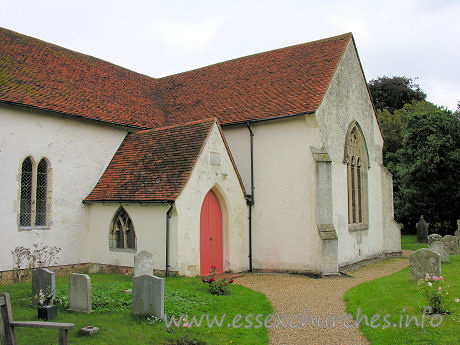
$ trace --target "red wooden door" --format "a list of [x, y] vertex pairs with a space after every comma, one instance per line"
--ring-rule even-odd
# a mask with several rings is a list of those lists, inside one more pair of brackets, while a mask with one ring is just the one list
[[222, 214], [220, 206], [216, 196], [212, 191], [209, 191], [205, 197], [201, 208], [200, 221], [200, 275], [208, 275], [213, 265], [216, 266], [216, 273], [223, 273], [223, 237]]

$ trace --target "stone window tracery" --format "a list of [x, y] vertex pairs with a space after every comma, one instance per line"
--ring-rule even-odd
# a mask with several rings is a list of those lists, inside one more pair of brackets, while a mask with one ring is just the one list
[[120, 207], [117, 211], [113, 219], [111, 229], [110, 231], [109, 246], [112, 249], [127, 249], [136, 250], [136, 239], [133, 222], [123, 207]]
[[347, 135], [345, 147], [345, 157], [344, 161], [347, 165], [348, 214], [348, 221], [350, 230], [361, 230], [367, 228], [368, 220], [368, 209], [367, 205], [368, 201], [367, 190], [367, 171], [369, 167], [367, 147], [364, 137], [358, 123], [355, 122], [351, 125]]

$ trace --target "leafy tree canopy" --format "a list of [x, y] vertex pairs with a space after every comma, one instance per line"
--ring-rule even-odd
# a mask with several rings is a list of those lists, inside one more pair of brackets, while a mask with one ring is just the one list
[[386, 110], [392, 113], [397, 109], [401, 109], [406, 104], [412, 103], [414, 101], [421, 101], [426, 99], [426, 94], [420, 89], [419, 85], [414, 83], [412, 79], [404, 76], [400, 77], [398, 76], [390, 77], [384, 76], [370, 81], [368, 84], [373, 101], [376, 109], [381, 111]]
[[393, 173], [395, 191], [394, 198], [396, 218], [411, 228], [415, 228], [415, 224], [423, 213], [426, 220], [431, 223], [430, 229], [439, 233], [453, 232], [460, 207], [460, 121], [449, 111], [425, 101], [405, 105], [402, 110], [396, 110], [394, 116], [403, 119], [402, 129], [399, 135], [401, 139], [401, 146], [396, 152], [388, 154], [389, 158], [388, 169]]

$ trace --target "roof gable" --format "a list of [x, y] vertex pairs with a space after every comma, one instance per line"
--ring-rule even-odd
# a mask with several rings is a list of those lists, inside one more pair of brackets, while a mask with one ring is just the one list
[[104, 173], [94, 189], [84, 201], [86, 202], [107, 201], [143, 202], [172, 201], [177, 198], [188, 179], [199, 156], [210, 132], [216, 122], [215, 118], [205, 120], [128, 134], [118, 149]]

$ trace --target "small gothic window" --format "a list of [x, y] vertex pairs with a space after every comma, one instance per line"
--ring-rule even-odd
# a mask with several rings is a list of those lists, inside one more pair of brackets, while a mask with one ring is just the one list
[[42, 159], [39, 163], [37, 169], [36, 197], [36, 205], [35, 226], [46, 226], [47, 196], [47, 163], [45, 159]]
[[117, 211], [114, 217], [110, 234], [109, 245], [110, 248], [127, 249], [136, 249], [136, 240], [134, 228], [133, 224], [129, 216], [123, 207], [120, 207]]
[[20, 218], [19, 222], [21, 227], [31, 227], [32, 196], [32, 161], [29, 157], [24, 160], [22, 164], [21, 175], [21, 180], [20, 203]]
[[344, 161], [347, 165], [348, 193], [348, 220], [350, 225], [367, 224], [368, 222], [367, 195], [367, 171], [369, 166], [367, 149], [364, 137], [358, 124], [354, 123], [349, 129], [346, 141], [345, 152], [345, 157]]

